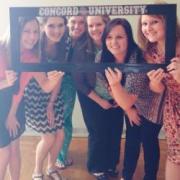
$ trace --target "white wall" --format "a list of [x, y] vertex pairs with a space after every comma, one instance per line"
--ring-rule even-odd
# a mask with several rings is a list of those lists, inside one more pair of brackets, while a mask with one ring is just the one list
[[[76, 1], [70, 0], [32, 0], [31, 1], [25, 0], [24, 1], [20, 0], [0, 0], [0, 10], [1, 14], [0, 19], [0, 37], [5, 32], [7, 27], [9, 23], [9, 7], [23, 7], [46, 6], [75, 6], [80, 5], [78, 6], [95, 5], [114, 5], [137, 4], [141, 4], [143, 1], [143, 4], [150, 4], [154, 2], [155, 1], [147, 0], [143, 0], [145, 1], [139, 0], [133, 0], [135, 1], [129, 0], [109, 0], [111, 1], [103, 0], [94, 1], [90, 0], [80, 0]], [[166, 0], [167, 3], [177, 4], [177, 12], [179, 19], [180, 17], [180, 1], [176, 0]], [[134, 26], [133, 20], [131, 20], [133, 27], [136, 27], [136, 25]]]
[[[38, 0], [30, 0], [32, 1], [24, 0], [25, 1], [19, 0], [5, 0], [7, 1], [0, 0], [0, 10], [1, 14], [0, 19], [0, 37], [2, 36], [9, 24], [9, 7], [25, 7], [44, 6], [75, 6], [80, 5], [78, 6], [97, 5], [116, 5], [137, 4], [141, 4], [143, 0], [133, 0], [135, 1], [129, 0], [109, 0], [111, 1], [103, 0], [96, 1], [88, 0], [77, 0], [79, 1], [67, 0], [42, 0], [36, 1]], [[88, 134], [86, 132], [86, 130], [85, 125], [84, 125], [78, 101], [76, 103], [75, 110], [73, 115], [74, 135], [80, 136]], [[177, 14], [180, 19], [180, 1], [176, 0], [167, 0], [166, 2], [174, 4], [177, 4]], [[134, 30], [135, 33], [137, 25], [135, 20], [136, 16], [126, 16], [130, 22]], [[144, 0], [142, 4], [150, 4], [154, 2], [155, 1], [148, 0]]]

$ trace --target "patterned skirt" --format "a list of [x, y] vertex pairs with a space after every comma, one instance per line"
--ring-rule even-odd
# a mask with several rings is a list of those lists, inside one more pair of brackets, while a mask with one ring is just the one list
[[46, 133], [51, 133], [55, 132], [59, 129], [63, 128], [64, 122], [64, 118], [63, 120], [64, 114], [64, 106], [61, 95], [59, 93], [56, 100], [54, 104], [55, 121], [53, 126], [50, 126], [47, 115], [47, 107], [51, 93], [46, 93], [42, 90], [37, 81], [33, 78], [34, 79], [31, 79], [28, 85], [25, 89], [24, 97], [25, 101], [25, 117], [27, 126], [31, 128], [37, 132], [45, 134]]

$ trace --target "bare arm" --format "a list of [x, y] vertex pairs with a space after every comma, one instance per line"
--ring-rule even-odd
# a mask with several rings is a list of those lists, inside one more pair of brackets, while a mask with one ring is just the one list
[[115, 100], [120, 107], [126, 111], [126, 110], [130, 109], [135, 102], [136, 102], [137, 98], [137, 96], [132, 94], [129, 94], [123, 87], [120, 83], [120, 82], [122, 78], [122, 74], [119, 70], [115, 68], [114, 71], [111, 69], [109, 68], [105, 70], [105, 73], [106, 77], [108, 80], [113, 96]]
[[128, 117], [128, 119], [130, 123], [131, 126], [137, 125], [138, 126], [142, 125], [141, 124], [140, 120], [141, 122], [141, 120], [136, 108], [135, 107], [131, 107], [131, 108], [126, 110], [126, 112], [125, 112]]
[[[14, 95], [13, 98], [9, 113], [7, 118], [6, 125], [7, 128], [9, 132], [10, 136], [14, 137], [15, 136], [16, 136], [18, 132], [18, 128], [20, 128], [20, 125], [18, 120], [16, 116], [16, 113], [18, 108], [23, 96], [23, 94], [19, 95], [18, 96], [18, 98], [16, 98], [17, 95]], [[17, 100], [15, 99], [19, 99]]]
[[12, 103], [10, 109], [7, 119], [6, 124], [8, 131], [9, 129], [10, 136], [16, 136], [16, 135], [18, 131], [18, 129], [20, 126], [19, 122], [16, 116], [17, 111], [20, 103], [23, 97], [24, 91], [25, 88], [29, 81], [31, 77], [31, 74], [29, 73], [23, 72], [22, 74], [21, 72], [20, 79], [20, 84], [18, 93], [13, 95]]
[[124, 89], [120, 83], [117, 85], [115, 85], [111, 86], [112, 91], [113, 95], [114, 98], [119, 106], [126, 111], [127, 110], [131, 108], [133, 106], [137, 99], [137, 96], [132, 94], [130, 94]]
[[102, 98], [98, 95], [97, 95], [95, 91], [91, 91], [88, 95], [88, 97], [94, 101], [98, 104], [104, 109], [108, 109], [112, 107], [112, 105], [106, 100]]
[[57, 98], [58, 94], [60, 90], [61, 80], [55, 87], [52, 91], [47, 107], [47, 113], [48, 121], [50, 125], [51, 126], [55, 125], [54, 124], [55, 118], [54, 108], [54, 104]]
[[59, 83], [60, 83], [62, 76], [63, 78], [64, 73], [60, 71], [59, 72], [57, 71], [52, 71], [47, 74], [47, 75], [43, 72], [38, 72], [34, 73], [34, 77], [39, 84], [40, 86], [43, 90], [43, 91], [48, 93], [52, 91], [57, 85]]
[[6, 76], [6, 79], [0, 81], [0, 89], [2, 89], [12, 86], [17, 79], [17, 76], [15, 72], [10, 70], [6, 70], [5, 72]]
[[6, 124], [6, 126], [9, 132], [10, 136], [14, 137], [15, 136], [16, 136], [18, 132], [18, 128], [20, 128], [20, 125], [16, 115], [18, 109], [21, 101], [22, 101], [23, 96], [24, 92], [24, 89], [26, 85], [25, 83], [26, 83], [28, 83], [29, 78], [28, 80], [28, 78], [26, 79], [24, 84], [20, 83], [20, 89], [18, 93], [19, 94], [14, 94], [13, 97], [11, 105], [7, 119]]
[[3, 89], [8, 88], [6, 87], [10, 87], [7, 81], [8, 80], [1, 80], [0, 83], [0, 90]]
[[168, 66], [167, 67], [168, 72], [172, 75], [175, 80], [180, 84], [180, 39], [179, 39], [176, 44], [176, 57], [172, 59], [170, 65]]

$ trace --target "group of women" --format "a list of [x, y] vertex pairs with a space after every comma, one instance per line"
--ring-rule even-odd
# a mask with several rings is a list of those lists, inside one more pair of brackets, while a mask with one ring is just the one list
[[[180, 61], [179, 57], [180, 51], [180, 40], [179, 31], [177, 27], [176, 57], [172, 59], [166, 71], [162, 69], [154, 70], [147, 73], [133, 73], [125, 74], [117, 69], [107, 68], [104, 73], [100, 72], [78, 72], [66, 73], [55, 71], [45, 72], [21, 72], [18, 82], [16, 73], [8, 69], [10, 65], [9, 42], [2, 41], [0, 49], [0, 96], [1, 100], [0, 135], [0, 179], [4, 179], [5, 172], [8, 165], [12, 180], [18, 180], [20, 176], [20, 161], [19, 138], [25, 129], [25, 124], [41, 134], [41, 139], [37, 145], [34, 171], [32, 176], [33, 180], [43, 180], [43, 166], [45, 158], [48, 158], [47, 169], [47, 175], [53, 179], [62, 179], [56, 168], [64, 168], [72, 163], [67, 156], [68, 149], [72, 136], [72, 113], [74, 105], [76, 88], [83, 116], [88, 132], [88, 156], [87, 167], [89, 172], [99, 180], [107, 180], [111, 177], [118, 177], [119, 173], [117, 167], [120, 158], [120, 148], [124, 117], [126, 124], [126, 139], [122, 179], [127, 180], [133, 179], [142, 143], [144, 152], [145, 170], [144, 180], [156, 180], [158, 171], [160, 154], [158, 136], [163, 123], [166, 131], [168, 150], [168, 154], [166, 170], [166, 180], [178, 180], [180, 164], [180, 110], [179, 106], [180, 98]], [[107, 15], [102, 16], [76, 16], [68, 17], [68, 21], [63, 17], [49, 17], [38, 20], [34, 17], [29, 19], [23, 18], [19, 19], [20, 31], [20, 60], [24, 63], [38, 63], [58, 61], [64, 63], [118, 63], [163, 63], [165, 58], [165, 17], [158, 15], [143, 15], [139, 17], [138, 46], [134, 40], [131, 26], [125, 18], [115, 18], [111, 20]], [[8, 103], [6, 107], [2, 105], [4, 97]]]

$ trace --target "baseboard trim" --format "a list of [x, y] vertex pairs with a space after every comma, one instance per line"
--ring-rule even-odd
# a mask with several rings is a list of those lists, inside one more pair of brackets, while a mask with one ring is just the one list
[[[74, 128], [73, 131], [73, 137], [88, 137], [88, 133], [86, 129], [84, 128]], [[24, 134], [24, 136], [39, 136], [39, 134], [28, 128], [27, 128]], [[161, 131], [159, 135], [159, 139], [165, 139], [165, 136], [163, 131]], [[125, 128], [123, 131], [122, 138], [125, 138]]]

